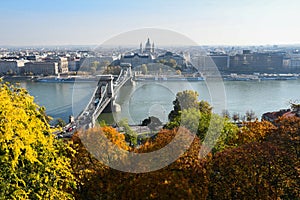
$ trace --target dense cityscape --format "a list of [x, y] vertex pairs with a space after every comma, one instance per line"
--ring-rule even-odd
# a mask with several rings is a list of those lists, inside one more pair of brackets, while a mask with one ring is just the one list
[[[174, 59], [180, 67], [188, 63], [190, 58], [198, 54], [200, 49], [206, 51], [206, 55], [200, 55], [203, 60], [203, 66], [198, 66], [204, 68], [206, 60], [212, 59], [221, 73], [226, 74], [235, 73], [242, 74], [265, 73], [273, 73], [277, 74], [284, 73], [300, 73], [300, 55], [298, 46], [284, 47], [275, 46], [231, 47], [179, 47], [174, 49], [175, 53], [166, 54], [159, 54], [155, 51], [155, 47], [146, 47], [145, 50], [141, 49], [136, 52], [127, 53], [125, 48], [115, 49], [109, 49], [96, 52], [92, 50], [80, 49], [69, 50], [63, 47], [50, 49], [42, 48], [1, 48], [0, 55], [0, 73], [3, 75], [49, 75], [66, 74], [78, 71], [84, 65], [91, 67], [92, 62], [97, 62], [102, 66], [108, 63], [121, 63], [119, 62], [131, 63], [133, 67], [143, 64], [155, 63], [155, 59]], [[97, 70], [92, 68], [90, 71]]]
[[[276, 45], [270, 46], [256, 46], [248, 47], [244, 46], [224, 47], [205, 46], [193, 47], [172, 47], [173, 52], [167, 51], [162, 49], [169, 49], [166, 47], [156, 48], [150, 44], [149, 38], [143, 50], [141, 42], [140, 48], [135, 51], [129, 51], [128, 48], [117, 48], [92, 50], [92, 48], [77, 48], [69, 49], [66, 47], [52, 48], [40, 48], [36, 47], [28, 48], [1, 48], [0, 53], [0, 74], [9, 76], [18, 75], [43, 75], [41, 76], [64, 74], [73, 74], [78, 71], [86, 71], [93, 74], [102, 67], [109, 65], [119, 65], [122, 63], [129, 63], [134, 67], [144, 64], [154, 63], [163, 60], [175, 60], [177, 65], [181, 71], [187, 73], [195, 71], [189, 66], [191, 57], [197, 56], [201, 61], [201, 65], [197, 66], [199, 71], [205, 73], [206, 67], [209, 63], [212, 60], [223, 75], [228, 75], [232, 73], [253, 75], [261, 73], [274, 74], [296, 74], [300, 73], [300, 47], [294, 46], [280, 46]], [[200, 49], [202, 53], [199, 55]]]

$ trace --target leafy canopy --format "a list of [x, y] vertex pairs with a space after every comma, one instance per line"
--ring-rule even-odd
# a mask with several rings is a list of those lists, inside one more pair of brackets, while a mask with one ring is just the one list
[[50, 127], [47, 120], [49, 120], [45, 114], [45, 110], [34, 103], [34, 98], [28, 94], [26, 90], [9, 84], [0, 82], [0, 199], [71, 199], [72, 195], [67, 192], [70, 188], [75, 186], [74, 178], [69, 169], [70, 165], [69, 160], [65, 155], [65, 151], [61, 143], [55, 139], [50, 133]]

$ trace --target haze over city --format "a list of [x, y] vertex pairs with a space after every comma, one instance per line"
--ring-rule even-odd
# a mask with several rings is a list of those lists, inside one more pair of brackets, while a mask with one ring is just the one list
[[300, 18], [298, 11], [300, 2], [296, 0], [285, 1], [281, 0], [252, 0], [236, 1], [230, 0], [226, 1], [216, 0], [212, 1], [204, 0], [197, 0], [183, 1], [179, 0], [125, 1], [120, 0], [108, 1], [84, 0], [44, 1], [30, 0], [26, 1], [18, 0], [2, 1], [0, 9], [0, 26], [3, 27], [0, 34], [0, 45], [13, 45], [17, 46], [32, 45], [96, 45], [101, 44], [112, 37], [121, 33], [142, 28], [153, 28], [166, 29], [178, 32], [192, 39], [200, 45], [250, 45], [283, 44], [299, 44], [299, 37], [300, 27], [295, 24]]

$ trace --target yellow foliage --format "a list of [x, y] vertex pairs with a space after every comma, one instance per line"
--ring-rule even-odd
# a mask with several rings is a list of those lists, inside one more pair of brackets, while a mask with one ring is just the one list
[[63, 146], [60, 142], [56, 141], [50, 133], [50, 127], [47, 122], [49, 118], [44, 113], [44, 109], [34, 103], [34, 98], [28, 94], [26, 90], [9, 84], [0, 82], [0, 176], [1, 180], [0, 187], [0, 199], [53, 199], [57, 198], [62, 199], [70, 199], [73, 197], [66, 192], [75, 182], [72, 174], [69, 169], [70, 165], [69, 159], [65, 157], [64, 153]]

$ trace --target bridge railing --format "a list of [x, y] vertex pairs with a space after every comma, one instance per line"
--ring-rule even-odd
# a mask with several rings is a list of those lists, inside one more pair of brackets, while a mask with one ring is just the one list
[[114, 89], [116, 94], [117, 93], [118, 93], [119, 90], [128, 80], [130, 77], [129, 70], [128, 68], [125, 72], [127, 72], [125, 77], [125, 73], [122, 75], [122, 80], [123, 78], [122, 82], [120, 82]]
[[124, 70], [122, 68], [121, 70], [116, 81], [117, 82], [119, 82], [120, 78], [122, 77], [123, 73]]

